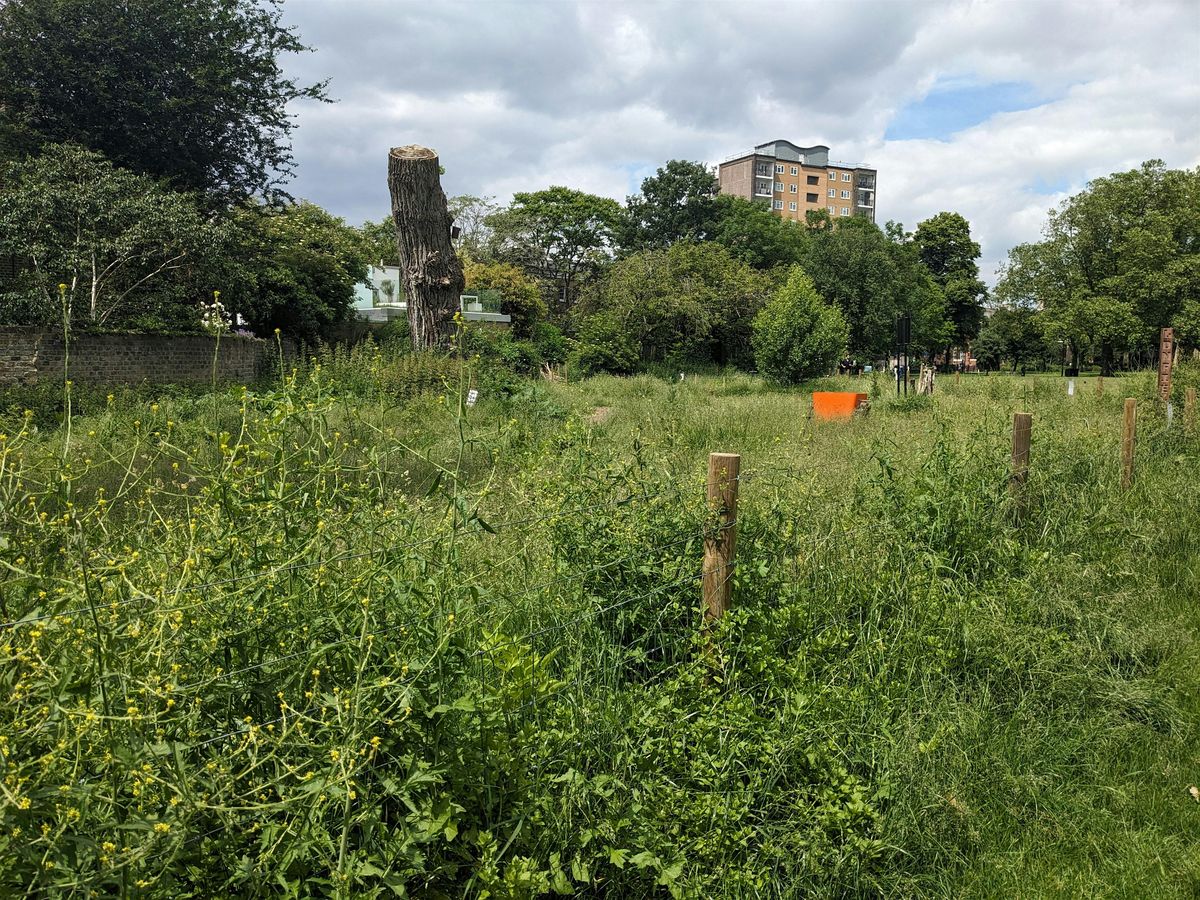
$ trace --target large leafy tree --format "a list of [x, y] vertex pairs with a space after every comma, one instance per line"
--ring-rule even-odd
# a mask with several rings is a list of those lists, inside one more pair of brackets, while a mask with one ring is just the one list
[[1065, 341], [1076, 354], [1099, 356], [1103, 372], [1111, 371], [1119, 352], [1139, 347], [1153, 352], [1160, 328], [1174, 324], [1189, 334], [1189, 312], [1200, 297], [1200, 169], [1168, 170], [1160, 160], [1145, 162], [1140, 168], [1098, 179], [1050, 213], [1041, 241], [1013, 248], [996, 289], [1000, 298], [1017, 298], [1042, 306], [1048, 338]]
[[301, 202], [277, 209], [257, 204], [240, 209], [237, 220], [241, 233], [239, 252], [240, 278], [222, 298], [232, 312], [240, 313], [256, 332], [265, 336], [277, 328], [290, 336], [312, 341], [325, 338], [351, 317], [356, 285], [365, 280], [370, 257], [360, 232], [315, 204]]
[[766, 296], [768, 280], [716, 244], [681, 241], [668, 248], [634, 253], [614, 264], [580, 305], [586, 317], [580, 329], [580, 344], [588, 344], [588, 336], [616, 331], [627, 337], [639, 360], [690, 363], [747, 364], [751, 361], [750, 325]]
[[294, 32], [281, 23], [280, 0], [8, 0], [0, 5], [0, 140], [11, 154], [43, 142], [75, 141], [102, 153], [119, 166], [163, 179], [175, 188], [198, 192], [212, 205], [257, 195], [278, 196], [294, 164], [289, 139], [295, 123], [285, 107], [297, 98], [325, 99], [324, 84], [304, 85], [282, 73], [279, 56], [306, 50]]
[[640, 194], [627, 198], [626, 218], [621, 231], [620, 243], [625, 250], [663, 248], [684, 239], [703, 240], [712, 236], [716, 225], [716, 198], [719, 186], [717, 179], [703, 163], [671, 159], [652, 176], [643, 180]]
[[[0, 255], [22, 260], [21, 272], [0, 297], [0, 317], [13, 324], [44, 325], [59, 321], [64, 311], [76, 326], [162, 330], [199, 327], [198, 303], [225, 286], [227, 265], [233, 243], [229, 227], [204, 216], [190, 196], [164, 189], [156, 180], [117, 168], [99, 154], [74, 145], [46, 145], [41, 154], [9, 165], [0, 182]], [[66, 284], [66, 310], [59, 299], [59, 284]]]
[[[964, 346], [979, 333], [984, 321], [983, 301], [986, 295], [986, 288], [980, 279], [977, 261], [981, 253], [979, 244], [971, 238], [969, 222], [960, 214], [952, 212], [942, 212], [918, 224], [913, 238], [919, 258], [941, 289], [946, 301], [946, 312], [953, 329], [949, 339], [954, 344]], [[945, 358], [950, 359], [949, 347]]]
[[515, 194], [510, 206], [487, 217], [486, 224], [491, 231], [490, 250], [496, 258], [519, 266], [546, 286], [558, 312], [566, 311], [574, 304], [582, 284], [601, 270], [612, 258], [615, 232], [621, 221], [623, 209], [614, 200], [559, 186], [540, 191]]
[[877, 359], [888, 355], [893, 349], [894, 323], [897, 316], [907, 312], [912, 318], [912, 350], [919, 352], [931, 352], [944, 346], [950, 332], [942, 291], [919, 259], [914, 243], [897, 239], [903, 232], [897, 226], [890, 229], [891, 237], [865, 218], [837, 219], [834, 228], [809, 230], [801, 265], [812, 279], [819, 295], [841, 309], [850, 328], [849, 349], [854, 355]]
[[1009, 360], [1014, 372], [1025, 367], [1031, 362], [1041, 362], [1050, 353], [1044, 338], [1040, 311], [1028, 305], [1007, 305], [995, 308], [987, 319], [972, 347], [976, 357], [992, 368], [997, 368], [1002, 360]]
[[776, 215], [763, 203], [727, 195], [720, 195], [714, 200], [715, 221], [712, 239], [723, 246], [736, 258], [757, 269], [764, 270], [780, 266], [794, 265], [803, 257], [806, 238], [806, 227]]

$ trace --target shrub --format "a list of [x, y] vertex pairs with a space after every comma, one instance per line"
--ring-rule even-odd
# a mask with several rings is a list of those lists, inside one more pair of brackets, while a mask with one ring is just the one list
[[848, 328], [842, 313], [835, 307], [824, 302], [817, 293], [811, 279], [798, 267], [793, 267], [785, 285], [777, 291], [754, 320], [752, 341], [759, 370], [767, 377], [785, 383], [794, 383], [828, 373], [844, 351], [848, 340]]
[[618, 318], [610, 313], [604, 312], [592, 316], [585, 320], [580, 330], [575, 351], [571, 355], [569, 362], [572, 370], [584, 375], [603, 373], [630, 374], [634, 372], [639, 362], [639, 352], [633, 340]]

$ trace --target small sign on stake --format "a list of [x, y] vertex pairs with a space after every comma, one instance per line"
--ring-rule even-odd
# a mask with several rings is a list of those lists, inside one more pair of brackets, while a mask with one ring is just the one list
[[478, 399], [478, 390], [473, 388], [468, 391], [466, 402], [467, 407], [473, 407]]
[[1171, 388], [1171, 382], [1174, 346], [1173, 337], [1173, 327], [1164, 327], [1160, 333], [1160, 356], [1159, 361], [1158, 384], [1160, 399], [1165, 402], [1169, 400]]
[[1073, 379], [1068, 380], [1068, 387], [1067, 392], [1068, 396], [1074, 396], [1075, 392], [1075, 383]]

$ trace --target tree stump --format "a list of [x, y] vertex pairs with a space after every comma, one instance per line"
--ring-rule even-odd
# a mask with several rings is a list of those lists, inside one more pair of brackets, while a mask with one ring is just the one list
[[451, 245], [451, 218], [440, 182], [439, 162], [435, 150], [415, 145], [390, 149], [388, 163], [388, 183], [400, 262], [400, 272], [407, 304], [407, 316], [414, 350], [424, 350], [446, 345], [453, 330], [453, 318], [465, 286], [463, 268]]

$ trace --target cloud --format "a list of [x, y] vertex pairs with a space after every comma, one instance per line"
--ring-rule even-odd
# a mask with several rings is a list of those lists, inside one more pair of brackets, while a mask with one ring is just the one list
[[[1156, 157], [1181, 168], [1200, 164], [1200, 13], [1192, 0], [1173, 2], [879, 2], [823, 3], [641, 2], [336, 0], [290, 0], [284, 17], [316, 51], [285, 62], [300, 79], [330, 78], [337, 105], [297, 103], [295, 192], [355, 222], [387, 212], [386, 155], [389, 146], [418, 142], [438, 149], [446, 169], [446, 191], [498, 196], [563, 184], [622, 199], [671, 157], [714, 162], [773, 138], [829, 145], [837, 159], [866, 162], [879, 168], [878, 217], [915, 224], [946, 208], [966, 215], [985, 251], [981, 269], [989, 277], [1013, 244], [1037, 238], [1046, 210], [1094, 178]], [[932, 111], [918, 129], [900, 127], [917, 111]]]

